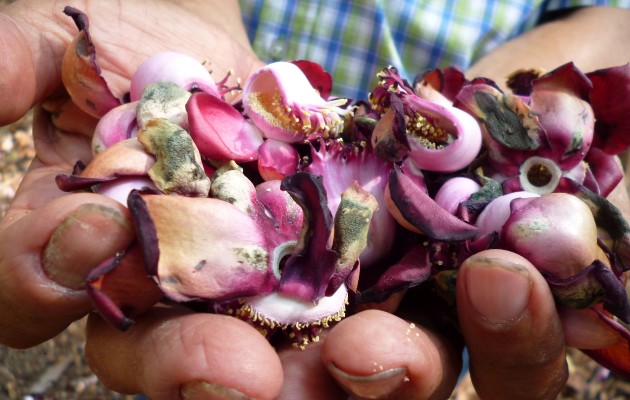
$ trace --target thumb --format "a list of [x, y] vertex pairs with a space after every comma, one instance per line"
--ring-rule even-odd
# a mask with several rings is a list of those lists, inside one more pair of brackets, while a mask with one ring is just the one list
[[457, 278], [457, 308], [463, 335], [470, 354], [472, 380], [481, 399], [554, 399], [564, 386], [568, 372], [566, 363], [564, 337], [560, 320], [549, 288], [545, 280], [530, 262], [517, 254], [501, 250], [489, 250], [472, 255], [463, 263]]
[[90, 270], [106, 259], [127, 248], [133, 239], [133, 229], [127, 218], [127, 210], [115, 201], [99, 195], [83, 193], [61, 197], [19, 218], [16, 212], [9, 214], [3, 222], [0, 234], [0, 343], [13, 347], [28, 347], [46, 340], [62, 331], [70, 323], [86, 314], [91, 308], [91, 303], [83, 289], [83, 285]]
[[[18, 119], [26, 113], [32, 106], [51, 94], [61, 83], [61, 75], [59, 69], [65, 46], [60, 42], [57, 35], [51, 35], [50, 39], [46, 39], [43, 33], [31, 26], [10, 15], [12, 7], [6, 7], [0, 15], [0, 68], [3, 72], [0, 76], [0, 102], [3, 106], [0, 110], [0, 125], [5, 125]], [[56, 40], [51, 38], [57, 36]]]

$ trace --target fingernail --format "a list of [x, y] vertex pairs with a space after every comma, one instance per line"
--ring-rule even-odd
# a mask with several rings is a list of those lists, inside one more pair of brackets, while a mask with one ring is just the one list
[[67, 288], [76, 289], [82, 288], [86, 278], [91, 269], [107, 258], [112, 256], [128, 247], [133, 238], [133, 230], [129, 221], [119, 210], [95, 204], [83, 204], [67, 217], [62, 222], [54, 231], [42, 254], [42, 267], [49, 279]]
[[343, 388], [357, 397], [365, 399], [380, 399], [392, 395], [400, 389], [403, 383], [408, 381], [406, 368], [395, 368], [386, 370], [372, 375], [362, 376], [351, 375], [341, 370], [332, 363], [328, 363], [327, 367], [330, 373]]
[[249, 397], [236, 390], [226, 387], [201, 381], [186, 383], [180, 389], [180, 395], [183, 400], [246, 400], [250, 399]]
[[529, 272], [525, 267], [502, 260], [491, 259], [478, 259], [468, 263], [466, 267], [465, 279], [466, 291], [471, 305], [482, 317], [494, 323], [504, 323], [519, 317], [525, 309], [530, 298], [532, 285]]

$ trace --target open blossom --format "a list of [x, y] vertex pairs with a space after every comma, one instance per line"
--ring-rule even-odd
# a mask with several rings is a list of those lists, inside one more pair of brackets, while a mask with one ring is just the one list
[[420, 169], [442, 172], [454, 172], [467, 166], [477, 157], [482, 143], [481, 132], [478, 124], [470, 115], [448, 104], [440, 103], [424, 99], [416, 95], [411, 87], [400, 77], [395, 69], [390, 67], [382, 71], [379, 75], [381, 81], [370, 95], [370, 99], [375, 108], [385, 114], [375, 128], [377, 133], [372, 137], [372, 143], [376, 153], [390, 161], [399, 161], [406, 156]]
[[[489, 166], [504, 180], [504, 188], [508, 191], [526, 190], [542, 194], [554, 192], [562, 180], [567, 179], [583, 184], [605, 197], [619, 181], [622, 175], [620, 168], [615, 165], [608, 143], [618, 139], [620, 132], [605, 136], [595, 129], [598, 116], [593, 107], [602, 108], [601, 103], [610, 104], [615, 95], [611, 89], [611, 99], [607, 102], [600, 93], [602, 86], [610, 87], [609, 79], [617, 79], [622, 92], [630, 80], [628, 69], [622, 70], [618, 68], [609, 74], [600, 71], [596, 76], [600, 79], [593, 81], [578, 69], [571, 62], [541, 77], [529, 77], [529, 89], [525, 91], [526, 96], [507, 94], [487, 83], [481, 82], [464, 85], [457, 97], [459, 104], [479, 120], [484, 129], [484, 140], [490, 160]], [[611, 124], [626, 119], [618, 113], [607, 116]]]
[[300, 68], [293, 63], [285, 62], [277, 62], [268, 65], [255, 72], [246, 82], [243, 89], [243, 104], [248, 115], [263, 132], [265, 137], [291, 143], [299, 142], [319, 137], [336, 137], [344, 127], [344, 116], [349, 112], [341, 108], [348, 100], [340, 99], [328, 101], [322, 98], [320, 94], [311, 84]]

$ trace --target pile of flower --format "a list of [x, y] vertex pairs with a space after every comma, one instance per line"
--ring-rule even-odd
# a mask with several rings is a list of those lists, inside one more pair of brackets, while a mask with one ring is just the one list
[[[129, 249], [95, 268], [85, 286], [102, 316], [123, 330], [131, 324], [131, 319], [161, 301], [176, 301], [207, 312], [226, 313], [250, 322], [270, 338], [283, 333], [301, 348], [318, 339], [318, 333], [351, 312], [347, 305], [383, 300], [392, 293], [430, 281], [451, 283], [461, 262], [475, 252], [491, 248], [509, 249], [525, 257], [544, 274], [560, 306], [593, 309], [620, 338], [612, 348], [586, 351], [603, 365], [627, 376], [630, 369], [630, 334], [622, 323], [630, 323], [630, 308], [623, 274], [630, 264], [630, 227], [617, 207], [605, 199], [624, 176], [614, 157], [630, 145], [630, 65], [583, 74], [571, 63], [550, 72], [518, 71], [508, 81], [513, 93], [505, 93], [487, 78], [468, 80], [456, 68], [428, 71], [409, 84], [392, 66], [382, 71], [368, 103], [330, 97], [332, 78], [318, 65], [309, 61], [279, 62], [262, 67], [240, 86], [228, 87], [227, 78], [216, 83], [201, 62], [179, 53], [158, 53], [139, 66], [124, 102], [115, 97], [100, 74], [84, 13], [67, 7], [81, 32], [63, 59], [63, 83], [76, 105], [100, 120], [93, 138], [93, 159], [86, 165], [78, 161], [72, 173], [57, 176], [58, 186], [65, 191], [88, 190], [118, 199], [129, 208], [137, 239]], [[240, 101], [225, 101], [236, 92]], [[362, 280], [364, 273], [377, 279]]]

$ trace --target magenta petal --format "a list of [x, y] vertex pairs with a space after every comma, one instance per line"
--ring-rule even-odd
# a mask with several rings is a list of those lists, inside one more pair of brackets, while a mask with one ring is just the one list
[[300, 155], [295, 147], [288, 143], [272, 139], [266, 139], [259, 148], [258, 165], [258, 170], [261, 176], [265, 181], [274, 180], [281, 180], [286, 176], [291, 174], [297, 172]]
[[203, 92], [193, 93], [186, 106], [189, 121], [190, 133], [202, 156], [215, 160], [233, 160], [237, 162], [245, 162], [257, 159], [258, 155], [258, 148], [264, 142], [258, 130], [248, 123], [245, 119], [234, 107], [215, 96]]
[[375, 285], [359, 293], [358, 298], [358, 303], [377, 302], [381, 302], [394, 292], [415, 286], [429, 279], [431, 275], [431, 264], [428, 257], [427, 251], [427, 247], [420, 245], [415, 245], [405, 252], [402, 258], [397, 262], [386, 270], [380, 277]]
[[96, 154], [101, 152], [105, 149], [123, 140], [128, 139], [137, 135], [136, 110], [139, 102], [133, 102], [124, 104], [114, 108], [105, 114], [99, 121], [95, 129], [92, 144], [93, 153]]
[[332, 77], [320, 64], [307, 60], [297, 60], [291, 62], [296, 65], [297, 65], [307, 78], [311, 84], [319, 93], [324, 100], [329, 98], [333, 84]]
[[399, 223], [408, 229], [420, 233], [424, 233], [434, 239], [446, 241], [456, 241], [469, 239], [475, 236], [478, 228], [459, 219], [440, 206], [423, 190], [415, 185], [413, 180], [395, 168], [390, 173], [388, 184], [388, 208]]
[[292, 254], [287, 260], [282, 275], [278, 292], [305, 301], [316, 302], [324, 296], [331, 277], [335, 270], [338, 257], [337, 253], [329, 248], [329, 242], [333, 225], [333, 217], [327, 205], [326, 193], [322, 183], [321, 178], [309, 173], [300, 172], [286, 177], [282, 182], [282, 188], [287, 191], [302, 208], [304, 213], [304, 223], [301, 236]]
[[630, 144], [630, 117], [630, 106], [628, 100], [630, 96], [630, 63], [625, 65], [596, 71], [586, 74], [593, 84], [593, 88], [590, 94], [590, 102], [596, 116], [595, 129], [596, 133], [594, 145], [611, 154], [618, 154], [626, 150]]
[[619, 183], [623, 178], [623, 171], [616, 161], [614, 157], [600, 149], [595, 147], [590, 149], [585, 159], [585, 160], [588, 165], [588, 171], [592, 177], [593, 181], [594, 187], [590, 186], [585, 183], [587, 187], [603, 197], [607, 197], [610, 193]]

